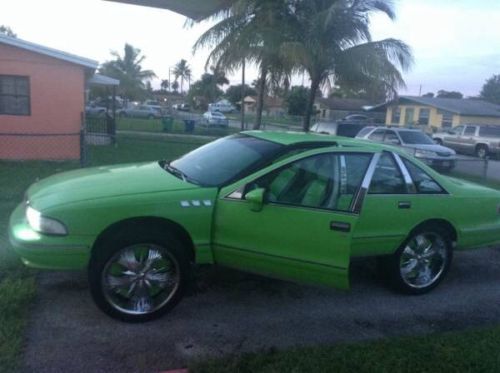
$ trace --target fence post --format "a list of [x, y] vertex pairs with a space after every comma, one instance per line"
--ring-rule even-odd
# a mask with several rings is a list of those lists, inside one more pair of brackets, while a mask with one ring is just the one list
[[84, 113], [81, 113], [81, 118], [80, 139], [80, 165], [82, 168], [87, 166], [88, 164], [88, 158], [86, 140], [86, 135], [85, 137], [86, 131], [86, 122]]
[[483, 170], [483, 180], [486, 181], [488, 177], [488, 166], [489, 158], [487, 155], [484, 159]]

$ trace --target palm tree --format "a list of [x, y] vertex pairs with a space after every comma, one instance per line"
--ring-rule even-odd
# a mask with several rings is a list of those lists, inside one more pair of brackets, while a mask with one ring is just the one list
[[170, 85], [169, 80], [165, 80], [167, 79], [163, 80], [162, 79], [160, 86], [163, 91], [167, 91], [169, 89]]
[[204, 47], [213, 47], [205, 65], [213, 64], [219, 69], [226, 71], [232, 71], [242, 66], [244, 61], [257, 64], [259, 68], [259, 78], [256, 121], [253, 128], [260, 128], [262, 117], [263, 102], [269, 75], [276, 81], [278, 72], [285, 70], [287, 65], [279, 53], [283, 35], [279, 30], [285, 28], [287, 17], [289, 13], [289, 5], [287, 1], [264, 0], [236, 0], [230, 7], [211, 18], [222, 19], [203, 34], [194, 45], [194, 51]]
[[368, 83], [376, 81], [382, 83], [388, 91], [394, 91], [405, 85], [400, 70], [406, 70], [412, 65], [412, 55], [410, 49], [404, 42], [394, 39], [387, 39], [379, 41], [372, 41], [369, 25], [370, 13], [379, 12], [383, 13], [391, 19], [395, 18], [392, 0], [305, 0], [296, 2], [293, 11], [293, 19], [288, 28], [292, 33], [289, 40], [282, 44], [281, 52], [308, 73], [311, 81], [310, 92], [303, 125], [304, 130], [308, 132], [316, 94], [319, 88], [331, 80]]
[[116, 50], [111, 52], [115, 59], [104, 63], [100, 68], [100, 72], [104, 74], [120, 80], [120, 84], [119, 88], [120, 94], [130, 99], [141, 99], [145, 97], [146, 93], [146, 82], [156, 76], [152, 70], [143, 70], [142, 66], [145, 56], [141, 55], [141, 50], [132, 46], [127, 43], [124, 48], [124, 53], [122, 57]]
[[182, 59], [175, 65], [174, 70], [174, 75], [176, 80], [180, 77], [181, 81], [180, 86], [181, 94], [183, 93], [183, 89], [184, 79], [190, 80], [192, 72], [186, 60]]

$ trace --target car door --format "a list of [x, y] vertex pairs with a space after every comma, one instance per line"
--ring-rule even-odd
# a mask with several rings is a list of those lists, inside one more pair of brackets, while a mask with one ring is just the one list
[[459, 151], [463, 150], [461, 148], [460, 138], [464, 130], [464, 126], [458, 126], [447, 132], [443, 137], [443, 145]]
[[476, 126], [467, 125], [464, 130], [463, 135], [459, 140], [461, 144], [461, 147], [462, 151], [470, 154], [474, 154], [475, 152], [475, 142], [476, 130]]
[[443, 189], [427, 174], [405, 158], [390, 152], [383, 152], [375, 168], [359, 217], [358, 223], [353, 234], [352, 255], [361, 257], [391, 254], [395, 252], [414, 227], [431, 216], [437, 219], [444, 207], [440, 204], [447, 195]]
[[[227, 266], [269, 275], [344, 288], [348, 288], [348, 271], [350, 260], [351, 236], [357, 222], [357, 215], [352, 212], [352, 206], [362, 180], [372, 157], [371, 153], [323, 153], [299, 157], [292, 162], [282, 163], [243, 181], [222, 190], [216, 208], [214, 230], [214, 255], [216, 263]], [[257, 211], [250, 200], [251, 192], [256, 193], [265, 190], [261, 209]]]

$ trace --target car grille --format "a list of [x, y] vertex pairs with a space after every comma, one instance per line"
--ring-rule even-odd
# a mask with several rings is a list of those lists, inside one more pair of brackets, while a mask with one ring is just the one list
[[447, 153], [443, 152], [437, 152], [437, 155], [441, 157], [449, 157], [453, 154], [446, 152]]

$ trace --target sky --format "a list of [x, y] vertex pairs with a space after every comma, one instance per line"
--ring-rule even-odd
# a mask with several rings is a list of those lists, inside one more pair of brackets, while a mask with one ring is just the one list
[[[154, 71], [159, 78], [153, 82], [153, 87], [158, 87], [160, 79], [168, 79], [169, 69], [182, 58], [188, 60], [193, 72], [193, 80], [198, 79], [204, 71], [208, 49], [193, 54], [192, 46], [200, 35], [211, 26], [209, 22], [187, 27], [185, 17], [166, 10], [95, 0], [0, 0], [0, 25], [10, 26], [19, 38], [103, 62], [112, 58], [109, 52], [113, 50], [121, 52], [126, 42], [138, 47], [146, 57], [143, 67]], [[485, 80], [494, 74], [500, 74], [500, 0], [394, 0], [397, 18], [394, 22], [381, 15], [373, 16], [371, 20], [372, 39], [397, 38], [409, 44], [413, 51], [415, 62], [412, 69], [403, 75], [408, 87], [399, 93], [415, 95], [441, 90], [457, 90], [468, 96], [478, 95]], [[247, 70], [247, 81], [251, 82], [258, 75], [253, 67]], [[240, 72], [229, 76], [232, 85], [240, 83]], [[292, 83], [299, 84], [303, 81], [301, 77], [296, 77]]]

